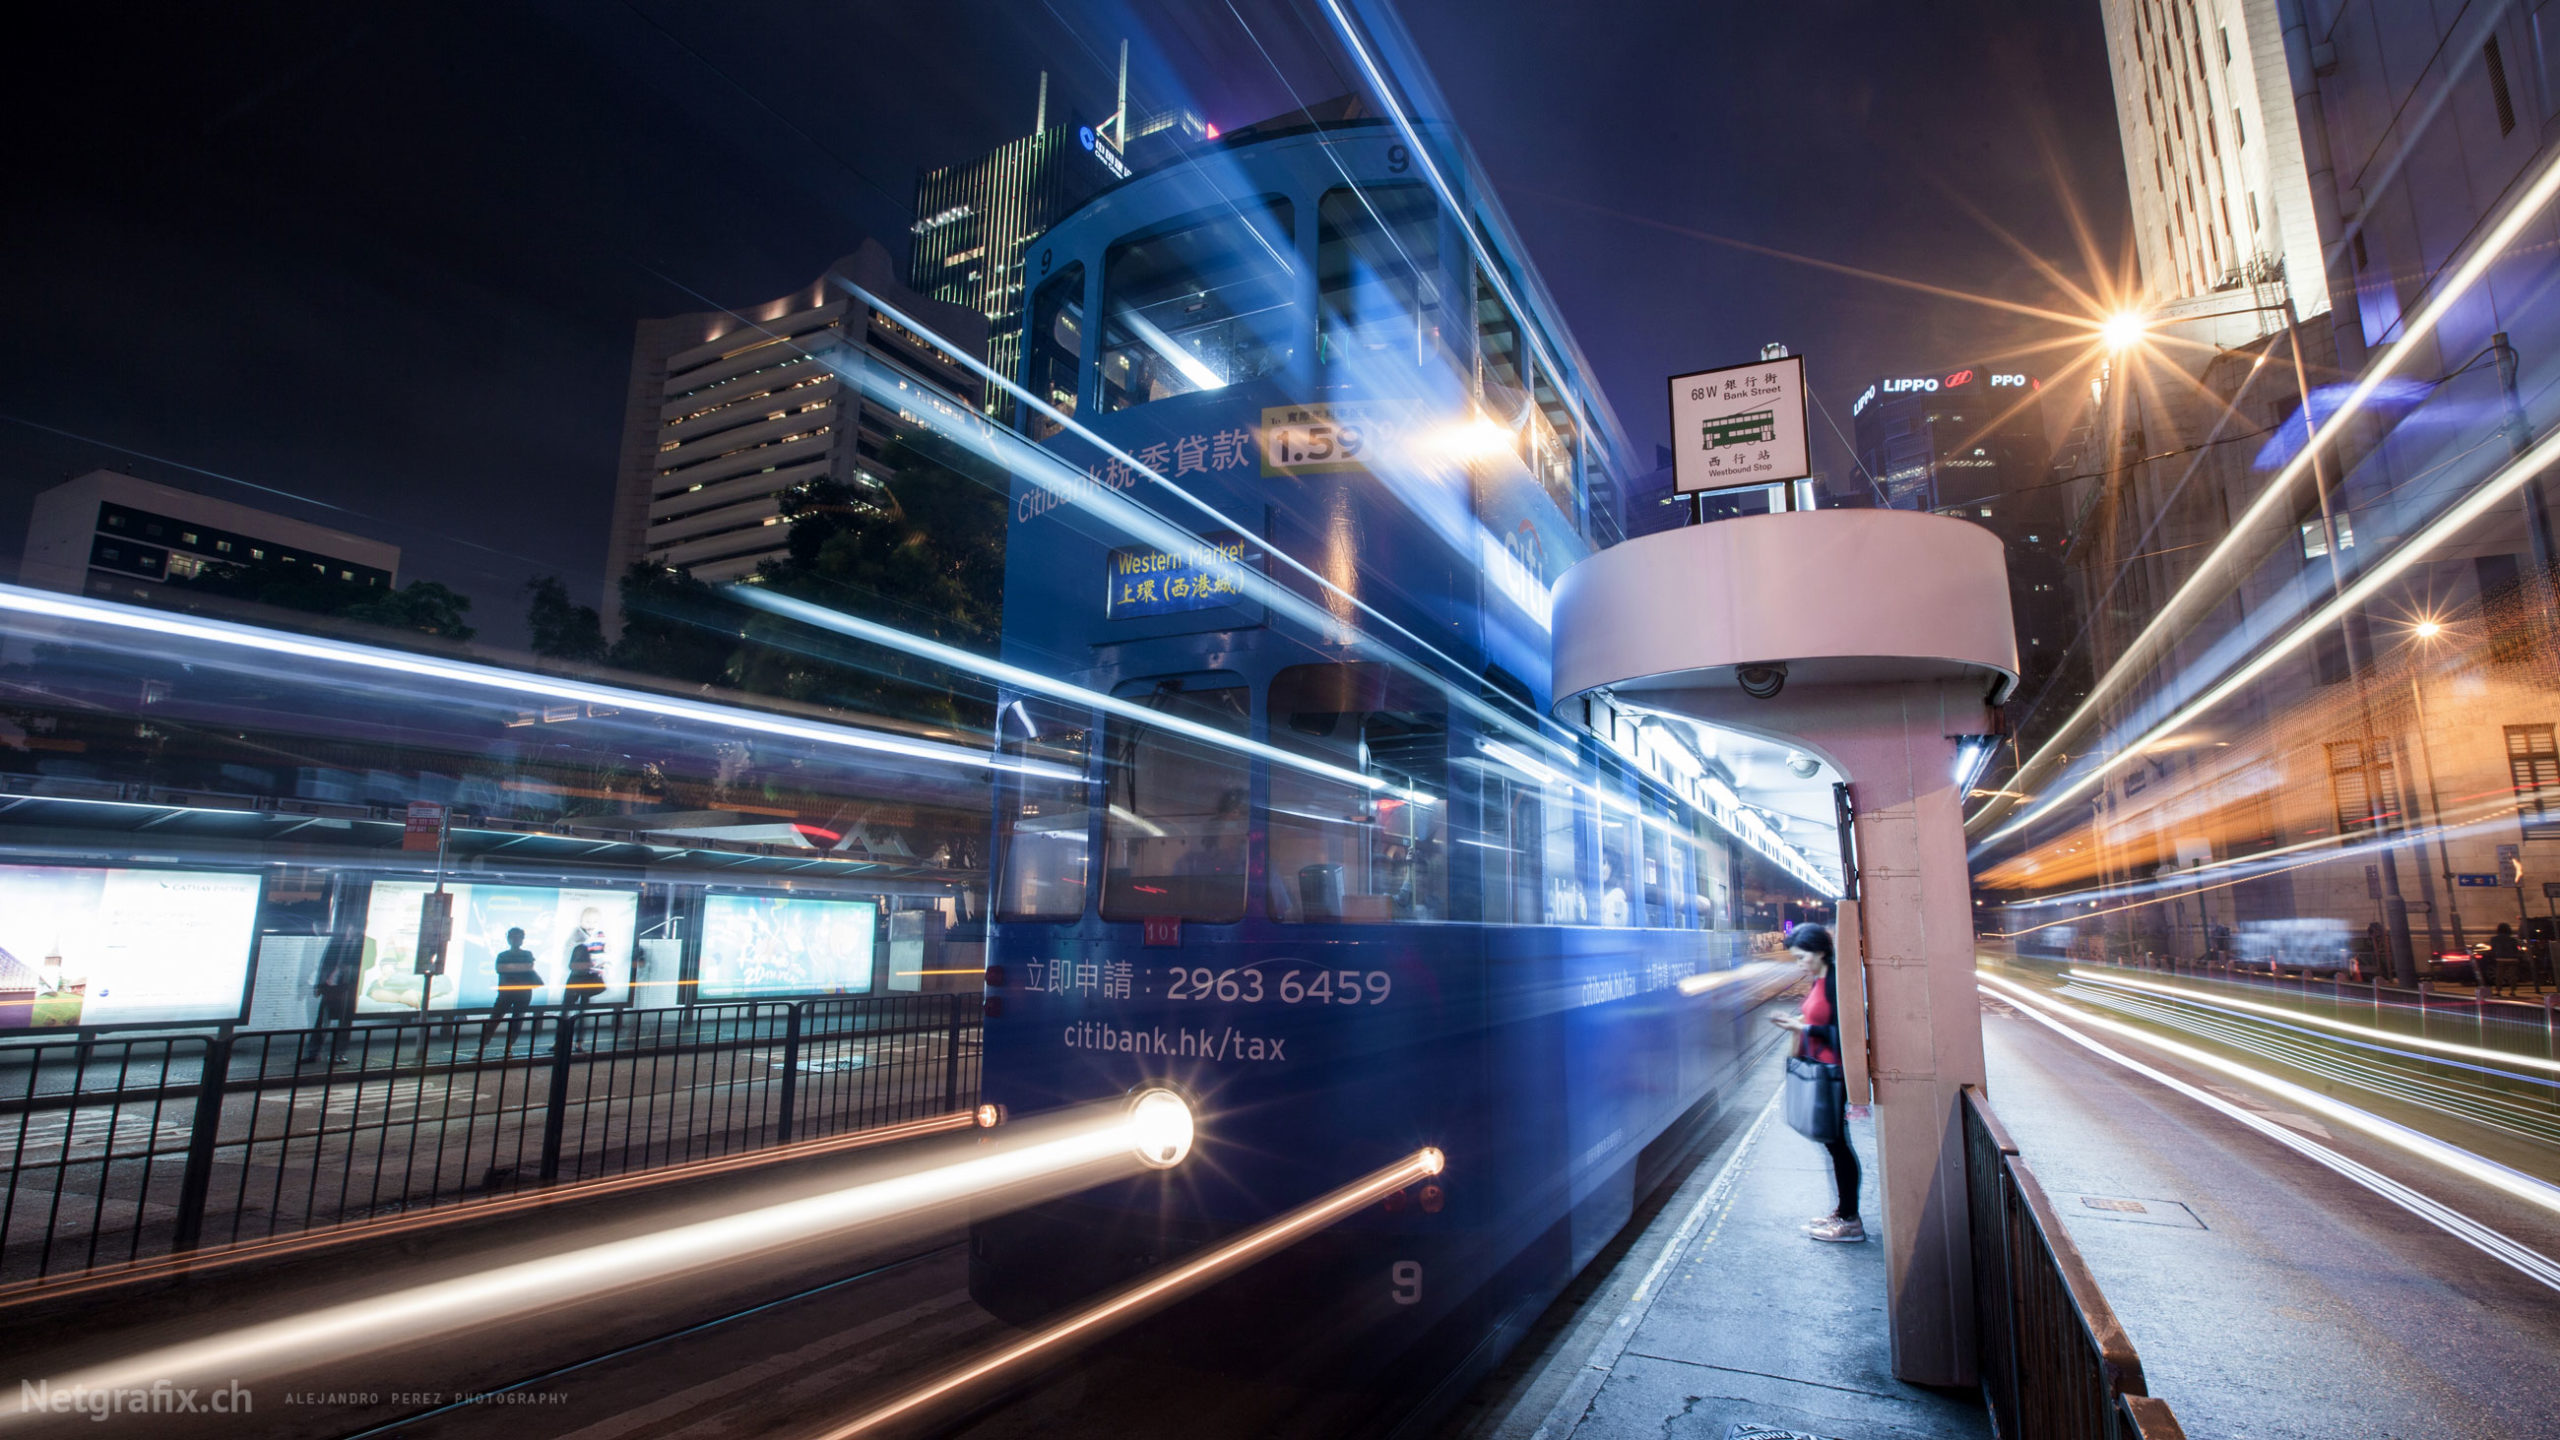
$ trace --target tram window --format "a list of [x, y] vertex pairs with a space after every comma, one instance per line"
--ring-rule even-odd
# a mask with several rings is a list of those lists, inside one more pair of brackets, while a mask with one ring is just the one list
[[1537, 842], [1541, 846], [1546, 884], [1547, 922], [1555, 924], [1588, 924], [1594, 920], [1588, 890], [1584, 882], [1577, 853], [1577, 837], [1588, 809], [1568, 783], [1550, 786], [1542, 803], [1543, 835]]
[[[1100, 913], [1107, 919], [1176, 918], [1207, 923], [1231, 923], [1241, 918], [1245, 909], [1248, 767], [1242, 752], [1192, 738], [1167, 727], [1115, 715], [1105, 727], [1105, 880]], [[1235, 676], [1213, 675], [1150, 681], [1121, 692], [1156, 714], [1243, 737], [1248, 731], [1248, 690]]]
[[1575, 479], [1575, 467], [1578, 432], [1571, 409], [1546, 369], [1540, 366], [1535, 372], [1532, 388], [1534, 407], [1532, 415], [1529, 466], [1565, 515], [1571, 517], [1580, 515]]
[[[1063, 415], [1072, 416], [1077, 411], [1084, 322], [1084, 266], [1074, 262], [1044, 283], [1035, 294], [1026, 378], [1033, 393]], [[1032, 439], [1044, 439], [1064, 428], [1044, 414], [1032, 411], [1027, 428]]]
[[1417, 184], [1332, 189], [1320, 200], [1318, 217], [1319, 359], [1328, 364], [1350, 357], [1426, 359], [1438, 334], [1433, 315], [1438, 303], [1434, 278], [1439, 266], [1438, 211], [1427, 187]]
[[1641, 834], [1642, 868], [1646, 914], [1645, 923], [1664, 928], [1682, 928], [1688, 924], [1686, 902], [1688, 889], [1683, 865], [1684, 843], [1652, 824], [1646, 824]]
[[1604, 805], [1601, 815], [1600, 889], [1597, 923], [1607, 926], [1627, 926], [1640, 923], [1634, 906], [1641, 893], [1641, 881], [1637, 876], [1634, 832], [1641, 827], [1632, 814]]
[[1284, 921], [1376, 923], [1448, 919], [1446, 844], [1448, 724], [1442, 700], [1381, 664], [1296, 665], [1279, 671], [1270, 685], [1270, 732], [1273, 745], [1386, 784], [1377, 788], [1277, 764], [1271, 767], [1267, 865], [1270, 912]]
[[1516, 431], [1521, 427], [1528, 406], [1527, 365], [1520, 329], [1489, 275], [1479, 270], [1476, 282], [1477, 387], [1486, 413], [1498, 423]]
[[1279, 370], [1291, 357], [1298, 322], [1293, 302], [1296, 269], [1292, 206], [1284, 199], [1230, 209], [1196, 224], [1113, 245], [1105, 262], [1105, 328], [1100, 362], [1102, 409], [1107, 413], [1178, 395], [1222, 388]]
[[998, 914], [1005, 920], [1073, 920], [1083, 916], [1088, 882], [1089, 789], [1084, 777], [1090, 742], [1089, 721], [1083, 712], [1026, 699], [1007, 706], [999, 715], [1002, 754], [1010, 758], [1041, 762], [1073, 772], [1073, 778], [1024, 776], [1004, 813]]

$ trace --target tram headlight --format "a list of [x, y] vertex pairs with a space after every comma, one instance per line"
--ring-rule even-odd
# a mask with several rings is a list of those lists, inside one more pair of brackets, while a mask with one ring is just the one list
[[1138, 1159], [1152, 1169], [1170, 1169], [1180, 1164], [1189, 1154], [1196, 1132], [1190, 1104], [1170, 1089], [1153, 1088], [1140, 1092], [1130, 1104], [1129, 1127]]

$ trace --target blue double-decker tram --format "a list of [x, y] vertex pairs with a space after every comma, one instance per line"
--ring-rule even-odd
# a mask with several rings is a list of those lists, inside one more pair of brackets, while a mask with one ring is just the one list
[[1615, 1231], [1691, 1125], [1712, 1113], [1742, 1049], [1745, 985], [1725, 983], [1786, 906], [1822, 905], [1823, 875], [1740, 806], [1708, 757], [1640, 716], [1598, 702], [1550, 719], [1548, 584], [1613, 529], [1604, 498], [1625, 444], [1461, 146], [1431, 129], [1303, 118], [1254, 128], [1103, 194], [1026, 249], [1027, 435], [1057, 461], [1016, 475], [1008, 548], [1004, 660], [1072, 684], [1003, 696], [1000, 745], [1030, 766], [999, 779], [983, 1093], [1016, 1116], [1162, 1084], [1191, 1095], [1202, 1118], [1200, 1149], [1184, 1168], [976, 1224], [972, 1289], [996, 1313], [1026, 1322], [1423, 1148], [1445, 1152], [1446, 1172], [1261, 1264], [1237, 1281], [1272, 1348], [1381, 1372], [1455, 1377], [1494, 1358]]

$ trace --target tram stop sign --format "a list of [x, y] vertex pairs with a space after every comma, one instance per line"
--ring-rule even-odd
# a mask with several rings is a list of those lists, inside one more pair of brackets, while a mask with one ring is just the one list
[[1763, 487], [1811, 478], [1802, 356], [1788, 356], [1673, 377], [1669, 381], [1675, 492], [1683, 495]]

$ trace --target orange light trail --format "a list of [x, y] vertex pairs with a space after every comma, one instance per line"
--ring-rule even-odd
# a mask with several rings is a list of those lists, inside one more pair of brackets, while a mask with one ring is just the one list
[[1440, 1174], [1445, 1165], [1442, 1151], [1429, 1147], [1295, 1209], [1166, 1272], [1125, 1289], [1027, 1338], [999, 1347], [814, 1439], [851, 1440], [915, 1418], [967, 1390], [995, 1388], [1131, 1323], [1181, 1295], [1260, 1260], [1417, 1181]]

